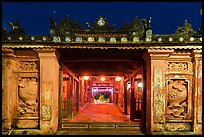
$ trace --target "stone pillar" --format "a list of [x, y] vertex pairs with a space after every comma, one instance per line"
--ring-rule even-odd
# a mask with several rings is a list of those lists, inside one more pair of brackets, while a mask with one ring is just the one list
[[166, 64], [165, 60], [167, 59], [170, 54], [171, 53], [175, 51], [173, 50], [160, 50], [148, 49], [148, 52], [144, 53], [143, 58], [145, 61], [147, 65], [147, 69], [146, 90], [146, 131], [147, 134], [154, 134], [154, 132], [160, 132], [164, 131], [164, 127], [165, 117], [164, 118], [165, 110], [165, 80]]
[[194, 74], [194, 84], [193, 88], [194, 90], [193, 99], [194, 103], [193, 112], [194, 112], [193, 117], [193, 131], [201, 135], [202, 135], [202, 50], [194, 50], [192, 53], [193, 72]]
[[40, 60], [40, 128], [44, 134], [50, 134], [55, 133], [58, 127], [58, 117], [59, 109], [58, 111], [59, 105], [58, 106], [59, 82], [59, 66], [58, 59], [59, 55], [56, 51], [55, 49], [37, 49], [36, 52], [38, 53]]
[[16, 64], [14, 52], [12, 49], [2, 49], [2, 130], [6, 130], [11, 129], [11, 126], [13, 122], [13, 120], [17, 115], [17, 111], [16, 113], [17, 107], [17, 81], [14, 72], [15, 67], [16, 69]]

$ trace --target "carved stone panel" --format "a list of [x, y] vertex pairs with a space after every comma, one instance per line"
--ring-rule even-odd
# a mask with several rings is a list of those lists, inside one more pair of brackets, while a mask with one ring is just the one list
[[185, 85], [186, 85], [185, 81], [181, 80], [171, 80], [169, 83], [168, 88], [169, 86], [168, 91], [168, 95], [167, 93], [168, 98], [167, 115], [168, 113], [169, 117], [174, 117], [176, 118], [181, 116], [185, 113], [185, 109], [187, 105], [186, 103], [187, 93], [187, 89]]
[[192, 131], [192, 124], [190, 123], [166, 123], [165, 128], [166, 131], [177, 132], [175, 131], [179, 132], [183, 132], [188, 131], [186, 132]]
[[169, 75], [168, 78], [167, 83], [167, 87], [166, 92], [167, 90], [166, 97], [167, 101], [166, 102], [166, 120], [188, 120], [186, 121], [192, 120], [192, 98], [192, 86], [191, 75]]
[[188, 66], [189, 67], [187, 62], [168, 62], [168, 63], [167, 67], [168, 71], [177, 71], [181, 72], [184, 71], [184, 72], [188, 70]]
[[163, 86], [162, 88], [163, 83], [162, 78], [162, 71], [159, 69], [154, 68], [154, 86], [153, 84], [154, 88], [154, 108], [156, 108], [152, 111], [154, 111], [154, 122], [156, 123], [160, 122], [159, 123], [163, 122], [163, 118], [164, 110], [163, 111], [164, 105], [164, 96], [162, 90]]
[[22, 72], [37, 72], [38, 71], [37, 68], [37, 62], [33, 61], [20, 61], [18, 64], [18, 70]]
[[39, 86], [38, 82], [38, 78], [30, 75], [30, 78], [28, 72], [27, 77], [21, 77], [24, 75], [20, 75], [18, 82], [18, 115], [16, 121], [17, 119], [17, 128], [38, 128], [39, 126], [39, 90], [38, 86]]
[[42, 108], [42, 120], [46, 121], [50, 121], [52, 116], [50, 115], [52, 114], [51, 111], [52, 113], [51, 108], [49, 105], [43, 105]]
[[35, 77], [21, 77], [19, 80], [18, 88], [19, 110], [21, 115], [19, 116], [27, 117], [32, 116], [30, 117], [37, 116], [38, 116], [38, 102], [39, 104], [38, 85], [37, 78]]

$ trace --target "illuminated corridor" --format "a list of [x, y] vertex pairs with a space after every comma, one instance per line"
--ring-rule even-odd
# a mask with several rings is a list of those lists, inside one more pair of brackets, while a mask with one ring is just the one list
[[124, 115], [121, 111], [116, 104], [110, 103], [88, 103], [82, 111], [73, 118], [70, 122], [130, 122], [130, 119], [128, 115]]

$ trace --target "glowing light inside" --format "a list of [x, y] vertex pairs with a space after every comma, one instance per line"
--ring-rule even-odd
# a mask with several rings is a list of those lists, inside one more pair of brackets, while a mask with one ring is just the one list
[[116, 81], [120, 81], [121, 80], [121, 76], [120, 78], [119, 76], [115, 78]]
[[83, 76], [84, 81], [85, 80], [88, 80], [89, 78], [89, 76]]
[[131, 84], [129, 82], [127, 85], [127, 90], [131, 88]]
[[105, 81], [105, 77], [101, 77], [100, 79], [101, 81]]
[[129, 83], [127, 83], [127, 89], [128, 91], [131, 87], [131, 84]]
[[138, 87], [142, 87], [142, 83], [138, 83]]

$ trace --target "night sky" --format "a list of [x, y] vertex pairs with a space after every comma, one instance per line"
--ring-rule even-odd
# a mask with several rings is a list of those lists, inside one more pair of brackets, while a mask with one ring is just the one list
[[140, 19], [144, 19], [148, 20], [152, 16], [152, 28], [154, 34], [170, 34], [174, 33], [178, 26], [183, 26], [184, 20], [188, 20], [189, 23], [192, 24], [193, 29], [197, 31], [201, 27], [202, 21], [202, 17], [200, 14], [200, 10], [202, 7], [202, 2], [2, 2], [2, 26], [9, 30], [11, 29], [7, 22], [10, 21], [12, 22], [19, 21], [21, 27], [25, 28], [28, 35], [45, 35], [49, 33], [50, 22], [49, 21], [49, 17], [52, 16], [55, 21], [59, 23], [60, 19], [65, 18], [68, 14], [72, 21], [77, 20], [83, 27], [88, 28], [86, 25], [86, 21], [92, 25], [99, 16], [102, 16], [107, 19], [109, 25], [116, 24], [116, 29], [120, 28], [126, 21], [131, 22], [136, 16]]

